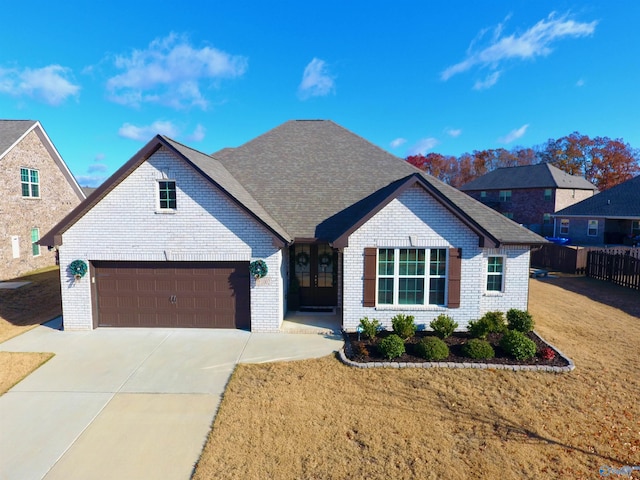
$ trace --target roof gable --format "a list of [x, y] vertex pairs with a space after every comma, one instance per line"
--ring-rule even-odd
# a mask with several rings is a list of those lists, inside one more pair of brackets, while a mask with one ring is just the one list
[[288, 234], [268, 214], [216, 160], [202, 153], [185, 146], [166, 137], [157, 135], [121, 167], [83, 202], [71, 212], [49, 232], [40, 239], [39, 244], [50, 246], [62, 244], [62, 234], [79, 220], [111, 191], [157, 151], [164, 146], [173, 152], [249, 214], [268, 229], [279, 243], [284, 244], [290, 241]]
[[554, 214], [554, 216], [583, 216], [617, 218], [636, 218], [640, 219], [640, 175], [633, 178], [584, 200], [559, 211]]
[[39, 122], [31, 120], [0, 120], [0, 161], [27, 136], [30, 132], [34, 131], [57, 166], [80, 200], [84, 200], [86, 196], [84, 192], [80, 186]]
[[533, 188], [557, 188], [564, 189], [597, 190], [597, 188], [583, 177], [575, 175], [571, 175], [548, 163], [539, 163], [541, 164], [499, 168], [473, 180], [459, 188], [464, 191]]

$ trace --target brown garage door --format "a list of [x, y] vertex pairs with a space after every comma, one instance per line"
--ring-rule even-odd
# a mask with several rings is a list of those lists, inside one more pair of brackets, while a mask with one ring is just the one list
[[93, 263], [95, 271], [98, 326], [129, 327], [184, 327], [207, 328], [250, 328], [250, 287], [248, 263], [240, 262], [212, 262], [208, 263], [184, 262], [97, 262]]

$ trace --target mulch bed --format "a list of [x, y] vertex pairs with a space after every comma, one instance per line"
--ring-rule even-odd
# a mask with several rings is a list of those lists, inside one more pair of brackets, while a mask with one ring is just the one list
[[[548, 347], [556, 352], [555, 359], [546, 360], [537, 355], [529, 360], [517, 360], [503, 351], [499, 345], [501, 334], [489, 334], [487, 340], [494, 348], [496, 356], [491, 359], [473, 359], [462, 355], [462, 346], [472, 338], [467, 332], [455, 332], [452, 336], [444, 340], [449, 347], [450, 355], [446, 358], [439, 361], [442, 362], [469, 363], [478, 363], [512, 365], [538, 365], [558, 367], [565, 367], [569, 364], [558, 352], [541, 339], [534, 332], [530, 332], [526, 335], [536, 343], [538, 352], [543, 348]], [[406, 353], [396, 359], [390, 360], [380, 354], [377, 344], [384, 338], [393, 332], [383, 331], [372, 341], [357, 333], [344, 333], [345, 343], [345, 355], [351, 360], [359, 363], [378, 362], [422, 363], [427, 361], [416, 354], [416, 345], [423, 337], [435, 336], [433, 332], [416, 332], [416, 335], [405, 342]], [[362, 354], [363, 346], [368, 354]]]

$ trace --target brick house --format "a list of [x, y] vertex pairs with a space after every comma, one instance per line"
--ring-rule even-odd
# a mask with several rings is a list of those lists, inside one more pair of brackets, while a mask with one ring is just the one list
[[85, 198], [82, 191], [41, 125], [38, 121], [0, 120], [0, 220], [0, 279], [10, 279], [39, 268], [55, 265], [55, 252], [40, 247], [37, 243], [41, 234], [46, 233]]
[[547, 236], [553, 235], [552, 214], [562, 209], [597, 194], [597, 188], [583, 177], [571, 175], [548, 163], [532, 165], [500, 168], [486, 174], [462, 186], [460, 190], [487, 205], [511, 219], [537, 233]]
[[[344, 329], [354, 331], [362, 317], [376, 318], [389, 328], [392, 317], [399, 312], [414, 315], [418, 324], [424, 326], [442, 312], [452, 316], [461, 329], [488, 310], [527, 309], [530, 247], [546, 240], [331, 121], [290, 121], [239, 147], [207, 155], [160, 135], [154, 138], [40, 241], [59, 248], [64, 321], [66, 329], [87, 329], [106, 326], [137, 326], [246, 328], [255, 331], [278, 331], [287, 310], [328, 308], [338, 313]], [[265, 277], [251, 275], [261, 260], [268, 269]]]
[[626, 245], [631, 246], [640, 245], [640, 175], [573, 205], [556, 212], [554, 216], [554, 236], [570, 238], [573, 245]]

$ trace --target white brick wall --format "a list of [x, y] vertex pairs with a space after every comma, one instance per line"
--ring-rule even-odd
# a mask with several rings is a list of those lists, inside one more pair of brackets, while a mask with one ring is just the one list
[[[428, 329], [430, 321], [442, 313], [449, 315], [459, 324], [458, 330], [465, 330], [469, 321], [477, 319], [486, 311], [499, 309], [505, 311], [512, 307], [526, 309], [528, 294], [529, 247], [506, 248], [498, 250], [507, 256], [505, 290], [503, 294], [491, 296], [485, 293], [486, 281], [487, 257], [495, 250], [478, 248], [478, 237], [419, 186], [414, 186], [392, 201], [349, 237], [349, 246], [344, 249], [343, 324], [345, 330], [352, 331], [356, 329], [361, 317], [375, 318], [390, 330], [392, 317], [399, 312], [414, 316], [418, 325]], [[409, 306], [396, 307], [384, 306], [368, 308], [363, 306], [364, 248], [371, 247], [408, 247], [445, 248], [453, 247], [462, 249], [461, 308], [449, 309], [445, 307], [423, 306], [419, 307]]]
[[[278, 331], [283, 315], [282, 253], [273, 245], [270, 233], [186, 164], [163, 147], [141, 165], [63, 235], [63, 244], [60, 248], [60, 262], [64, 323], [66, 329], [91, 329], [93, 325], [90, 280], [89, 275], [77, 283], [68, 272], [68, 266], [74, 259], [81, 259], [89, 263], [94, 260], [170, 261], [250, 261], [264, 258], [269, 268], [268, 275], [258, 281], [251, 279], [251, 322], [253, 331]], [[156, 208], [157, 196], [157, 179], [162, 178], [163, 172], [168, 178], [177, 180], [177, 213], [158, 213]]]

